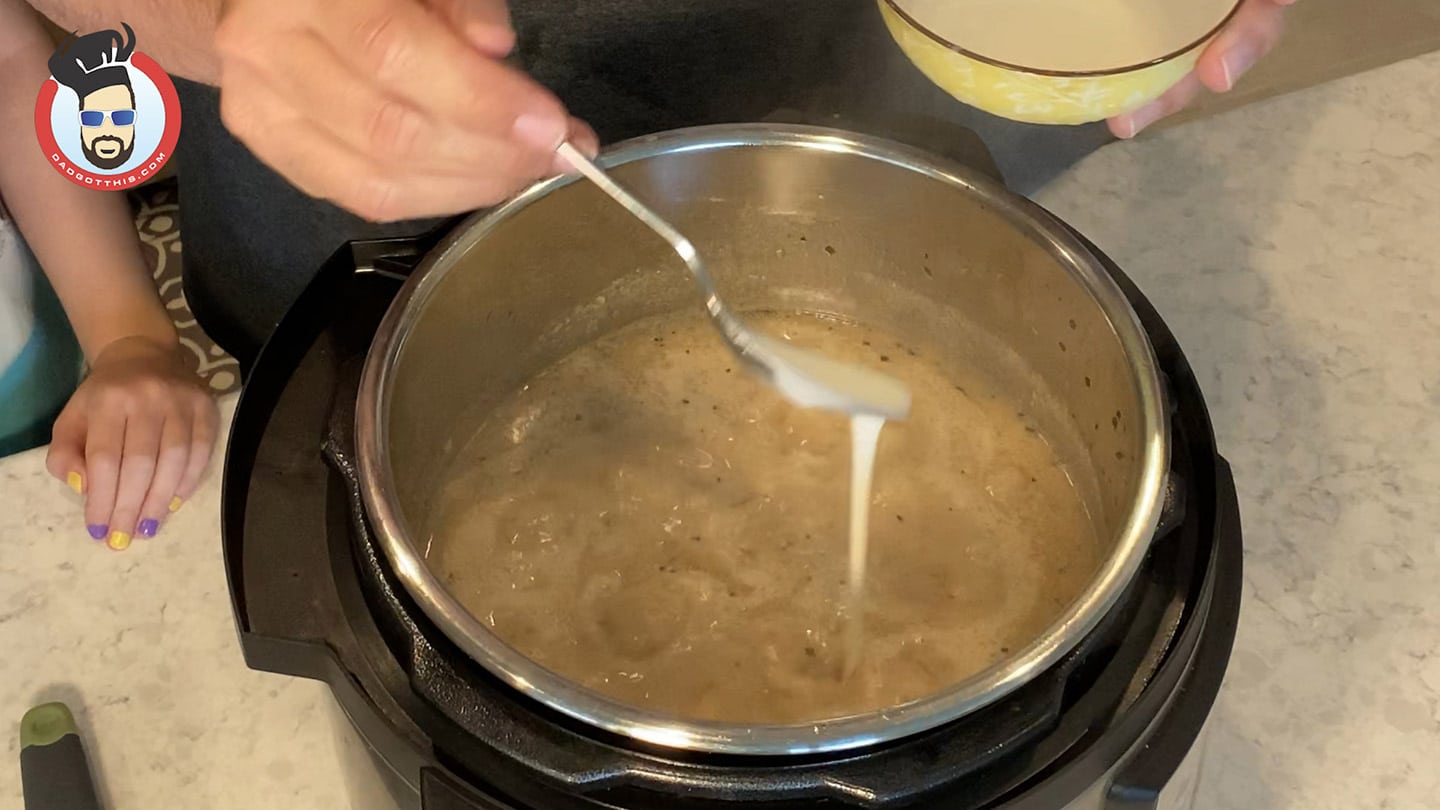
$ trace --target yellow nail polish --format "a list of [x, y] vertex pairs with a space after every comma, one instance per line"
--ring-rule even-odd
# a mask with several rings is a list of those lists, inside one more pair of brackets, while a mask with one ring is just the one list
[[177, 496], [172, 498], [168, 508], [171, 513], [177, 512], [183, 504], [183, 500]]
[[72, 471], [67, 474], [66, 479], [66, 484], [78, 495], [83, 494], [83, 480], [80, 474]]
[[116, 551], [122, 551], [128, 548], [131, 543], [131, 535], [120, 531], [115, 531], [108, 538], [107, 545], [112, 549]]

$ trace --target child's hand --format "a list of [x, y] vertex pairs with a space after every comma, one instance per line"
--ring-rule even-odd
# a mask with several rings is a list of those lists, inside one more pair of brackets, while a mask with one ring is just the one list
[[196, 488], [212, 454], [218, 420], [215, 404], [204, 384], [184, 366], [176, 347], [136, 336], [115, 341], [98, 354], [89, 373], [55, 423], [46, 465], [50, 473], [84, 495], [86, 524], [92, 539], [107, 540], [109, 547], [119, 551], [129, 546], [132, 534], [153, 538], [166, 514], [175, 510]]

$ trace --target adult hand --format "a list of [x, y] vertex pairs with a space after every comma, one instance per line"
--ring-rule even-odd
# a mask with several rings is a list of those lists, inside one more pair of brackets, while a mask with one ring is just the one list
[[1295, 0], [1245, 0], [1231, 23], [1205, 48], [1193, 72], [1157, 100], [1134, 112], [1108, 120], [1110, 131], [1119, 138], [1130, 138], [1157, 121], [1188, 106], [1203, 89], [1221, 93], [1229, 91], [1246, 71], [1273, 48], [1280, 38], [1284, 27], [1284, 13]]
[[154, 537], [165, 517], [195, 491], [212, 453], [218, 422], [216, 406], [206, 387], [182, 362], [175, 345], [165, 345], [146, 338], [133, 337], [116, 340], [96, 357], [89, 375], [79, 387], [55, 422], [47, 462], [48, 471], [84, 496], [86, 526], [92, 538], [106, 541], [115, 551], [129, 547], [132, 535]]
[[531, 79], [502, 61], [516, 43], [504, 0], [357, 0], [335, 3], [318, 0], [225, 0], [215, 38], [220, 61], [221, 116], [229, 130], [261, 159], [306, 193], [332, 202], [370, 220], [383, 221], [451, 214], [499, 203], [532, 180], [569, 169], [558, 161], [554, 149], [566, 138], [591, 155], [599, 148], [589, 127], [568, 115], [559, 100]]

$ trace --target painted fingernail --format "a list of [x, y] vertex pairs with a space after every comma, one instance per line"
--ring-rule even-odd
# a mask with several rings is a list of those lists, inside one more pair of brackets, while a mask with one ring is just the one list
[[122, 551], [128, 548], [131, 543], [131, 536], [127, 533], [116, 531], [110, 534], [107, 544], [112, 550], [118, 551]]
[[88, 533], [95, 541], [104, 540], [108, 533], [108, 526], [101, 524], [92, 524], [87, 526]]
[[159, 525], [159, 520], [148, 518], [141, 521], [138, 526], [138, 532], [141, 537], [148, 538], [153, 538], [158, 531]]
[[183, 504], [183, 500], [178, 496], [172, 498], [168, 508], [171, 513], [177, 512]]
[[83, 477], [77, 472], [72, 471], [67, 474], [66, 479], [66, 484], [78, 495], [83, 494]]
[[513, 126], [513, 131], [517, 139], [537, 149], [554, 150], [562, 143], [566, 135], [565, 121], [528, 114], [518, 117]]
[[1225, 90], [1231, 90], [1237, 81], [1257, 62], [1260, 55], [1258, 44], [1248, 40], [1241, 40], [1233, 45], [1225, 54], [1221, 61], [1225, 80]]

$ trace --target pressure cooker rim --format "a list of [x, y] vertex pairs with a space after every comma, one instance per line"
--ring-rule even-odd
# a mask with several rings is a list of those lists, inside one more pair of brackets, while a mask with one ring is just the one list
[[990, 209], [1039, 243], [1082, 282], [1112, 327], [1131, 366], [1140, 406], [1137, 421], [1143, 440], [1137, 497], [1110, 554], [1083, 593], [1029, 645], [940, 693], [886, 709], [810, 723], [765, 725], [684, 720], [617, 702], [551, 672], [500, 639], [452, 595], [425, 562], [402, 520], [386, 455], [389, 387], [407, 335], [417, 322], [424, 303], [457, 257], [513, 215], [578, 179], [568, 175], [539, 182], [501, 206], [469, 216], [426, 256], [391, 303], [366, 357], [356, 407], [357, 463], [361, 493], [374, 536], [410, 597], [449, 639], [479, 664], [517, 690], [566, 715], [612, 733], [661, 747], [711, 753], [766, 756], [831, 753], [868, 747], [926, 731], [998, 701], [1062, 660], [1112, 609], [1141, 566], [1158, 525], [1169, 458], [1169, 429], [1157, 360], [1148, 337], [1120, 288], [1093, 253], [1048, 213], [983, 174], [892, 141], [844, 131], [799, 125], [739, 124], [688, 128], [639, 137], [607, 148], [598, 161], [607, 168], [660, 156], [721, 149], [764, 147], [796, 148], [852, 155], [876, 160], [980, 195]]

